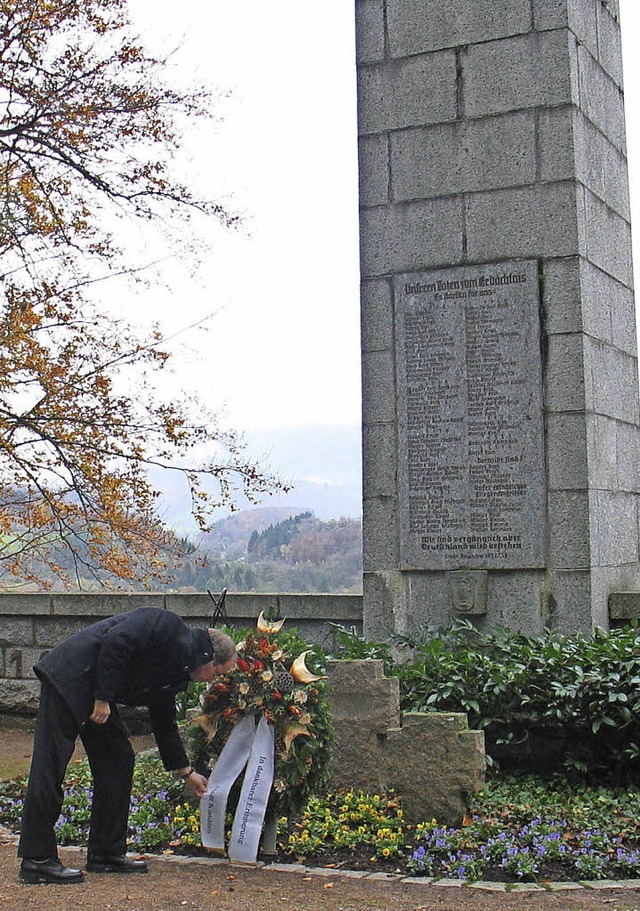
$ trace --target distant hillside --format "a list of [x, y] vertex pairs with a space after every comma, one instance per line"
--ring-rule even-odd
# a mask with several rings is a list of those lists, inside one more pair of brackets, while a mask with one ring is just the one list
[[199, 534], [195, 539], [198, 548], [207, 552], [214, 560], [234, 560], [246, 553], [248, 541], [254, 531], [258, 533], [295, 515], [298, 511], [285, 507], [257, 507], [233, 513], [218, 521], [209, 532]]
[[195, 549], [187, 541], [181, 558], [177, 559], [171, 572], [171, 588], [182, 591], [228, 590], [244, 592], [360, 592], [362, 588], [362, 528], [360, 519], [348, 518], [321, 520], [307, 512], [287, 516], [287, 510], [269, 509], [252, 509], [219, 520], [208, 534], [199, 535]]
[[[279, 508], [287, 511], [287, 515], [311, 510], [319, 519], [327, 520], [345, 517], [359, 518], [362, 514], [361, 487], [361, 438], [359, 426], [308, 426], [255, 431], [246, 434], [247, 446], [252, 457], [269, 465], [293, 489], [287, 494], [279, 494], [265, 498], [257, 509]], [[188, 492], [183, 481], [170, 471], [152, 477], [163, 493], [160, 511], [163, 521], [181, 535], [192, 535], [197, 532], [190, 518], [190, 504]], [[237, 505], [240, 510], [257, 508], [242, 500]], [[221, 518], [228, 513], [221, 510]]]

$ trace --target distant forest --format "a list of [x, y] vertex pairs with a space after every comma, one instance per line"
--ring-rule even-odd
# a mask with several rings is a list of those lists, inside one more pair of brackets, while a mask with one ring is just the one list
[[179, 537], [168, 531], [166, 537], [164, 578], [160, 580], [140, 579], [133, 583], [127, 583], [103, 573], [101, 583], [84, 570], [81, 549], [79, 562], [74, 565], [68, 551], [49, 542], [47, 559], [54, 556], [58, 565], [64, 568], [72, 585], [64, 584], [52, 574], [46, 561], [33, 556], [30, 569], [38, 583], [0, 577], [0, 585], [4, 591], [68, 590], [77, 587], [85, 591], [97, 591], [104, 587], [122, 591], [193, 592], [218, 591], [226, 587], [230, 592], [299, 593], [360, 593], [362, 589], [362, 524], [360, 519], [348, 518], [324, 521], [317, 518], [311, 511], [299, 512], [288, 507], [266, 507], [238, 511], [214, 524], [211, 529], [195, 538]]
[[362, 588], [362, 523], [359, 519], [345, 518], [323, 522], [308, 511], [274, 521], [272, 516], [288, 512], [278, 508], [242, 511], [216, 523], [212, 530], [195, 541], [184, 539], [180, 542], [182, 552], [171, 570], [170, 588], [184, 592], [219, 591], [223, 588], [238, 592], [258, 592], [359, 593]]

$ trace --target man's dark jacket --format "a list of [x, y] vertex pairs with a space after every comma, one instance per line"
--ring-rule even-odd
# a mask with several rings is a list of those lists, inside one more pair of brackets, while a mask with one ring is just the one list
[[156, 608], [143, 608], [98, 621], [73, 635], [46, 654], [34, 668], [38, 677], [52, 684], [69, 706], [81, 727], [93, 712], [94, 700], [137, 706], [148, 705], [153, 732], [165, 769], [185, 768], [189, 763], [177, 729], [175, 695], [187, 688], [192, 670], [214, 660], [211, 642], [205, 629], [189, 628], [181, 618], [172, 612]]

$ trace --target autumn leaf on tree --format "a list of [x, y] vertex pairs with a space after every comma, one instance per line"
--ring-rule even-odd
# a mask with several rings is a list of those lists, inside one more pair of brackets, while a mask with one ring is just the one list
[[[181, 473], [190, 488], [194, 520], [205, 529], [215, 505], [230, 503], [237, 488], [252, 498], [273, 489], [277, 482], [245, 457], [240, 439], [197, 402], [189, 400], [160, 401], [153, 391], [153, 378], [169, 359], [156, 328], [143, 338], [126, 323], [102, 313], [91, 290], [109, 275], [135, 272], [112, 228], [123, 215], [149, 222], [186, 225], [194, 218], [212, 218], [230, 226], [236, 217], [217, 202], [199, 198], [172, 173], [172, 155], [179, 146], [181, 118], [209, 117], [212, 103], [206, 91], [179, 91], [164, 83], [165, 61], [148, 55], [132, 33], [124, 0], [0, 0], [0, 274], [2, 278], [2, 308], [0, 318], [0, 574], [40, 582], [54, 575], [68, 585], [94, 580], [149, 580], [162, 574], [166, 553], [176, 543], [156, 514], [157, 493], [149, 479], [150, 467]], [[213, 454], [203, 463], [196, 457], [201, 451]]]

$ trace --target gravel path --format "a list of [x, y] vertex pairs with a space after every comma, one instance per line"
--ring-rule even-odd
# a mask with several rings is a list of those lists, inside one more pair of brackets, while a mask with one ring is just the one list
[[[19, 862], [15, 856], [15, 838], [0, 842], [0, 911], [72, 911], [76, 909], [106, 911], [180, 911], [184, 909], [227, 911], [523, 911], [640, 911], [640, 881], [619, 886], [609, 883], [596, 885], [592, 888], [516, 887], [516, 891], [497, 891], [501, 888], [492, 883], [490, 892], [480, 885], [441, 884], [422, 881], [378, 878], [374, 875], [351, 875], [338, 871], [269, 867], [255, 868], [233, 867], [220, 860], [165, 857], [149, 857], [149, 874], [124, 876], [89, 873], [83, 883], [63, 886], [49, 885], [25, 885], [17, 881]], [[61, 859], [70, 866], [84, 866], [85, 854], [81, 849], [61, 849]]]

